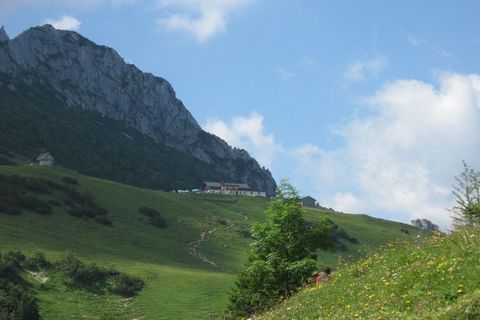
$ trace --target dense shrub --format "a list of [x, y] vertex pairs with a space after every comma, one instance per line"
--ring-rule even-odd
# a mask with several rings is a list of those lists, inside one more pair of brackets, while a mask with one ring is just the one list
[[[0, 174], [0, 212], [11, 214], [20, 214], [24, 209], [42, 214], [52, 213], [52, 206], [62, 206], [61, 202], [54, 199], [50, 199], [45, 201], [36, 196], [35, 193], [45, 194], [60, 193], [64, 195], [63, 204], [69, 208], [67, 211], [71, 216], [86, 218], [91, 218], [104, 225], [111, 225], [111, 221], [107, 217], [103, 218], [96, 218], [100, 216], [108, 216], [108, 211], [96, 203], [90, 195], [79, 192], [73, 188], [47, 180], [34, 178], [4, 175]], [[78, 181], [69, 177], [64, 177], [63, 181], [72, 185], [78, 184]]]
[[112, 222], [108, 217], [104, 216], [97, 216], [96, 218], [95, 216], [95, 221], [101, 224], [108, 226], [112, 226], [113, 224]]
[[22, 200], [22, 204], [25, 209], [42, 214], [46, 214], [51, 213], [51, 207], [49, 204], [42, 200], [36, 197], [31, 195], [26, 195]]
[[75, 185], [79, 184], [78, 183], [78, 180], [75, 179], [70, 177], [64, 177], [63, 176], [62, 181], [68, 184]]
[[150, 223], [155, 226], [161, 228], [166, 228], [167, 226], [167, 224], [164, 218], [158, 215], [156, 216], [150, 217]]
[[113, 276], [107, 288], [110, 292], [121, 295], [125, 296], [130, 297], [134, 295], [139, 291], [143, 289], [145, 283], [141, 279], [123, 274], [119, 274], [114, 276]]
[[10, 200], [5, 198], [1, 198], [3, 199], [0, 199], [0, 212], [13, 215], [20, 214], [21, 212], [21, 208], [18, 204], [12, 203], [14, 202]]
[[95, 283], [102, 282], [107, 278], [107, 273], [105, 269], [99, 267], [95, 264], [86, 264], [77, 258], [70, 254], [69, 253], [59, 264], [59, 268], [64, 274], [66, 276], [76, 284], [83, 285], [89, 285]]
[[147, 207], [141, 207], [140, 209], [139, 207], [139, 212], [144, 215], [150, 217], [156, 216], [161, 214], [155, 209]]
[[25, 261], [25, 257], [22, 253], [17, 251], [18, 252], [9, 252], [3, 255], [0, 255], [0, 319], [18, 320], [27, 319], [35, 320], [40, 318], [37, 304], [33, 296], [28, 292], [28, 288], [20, 276], [20, 272]]
[[160, 228], [165, 228], [167, 227], [167, 223], [166, 221], [157, 210], [152, 208], [146, 207], [140, 207], [138, 211], [142, 214], [148, 217], [149, 219], [150, 224]]
[[51, 200], [47, 200], [47, 204], [51, 205], [52, 206], [60, 207], [63, 204], [59, 201], [54, 199], [49, 199]]
[[48, 269], [51, 267], [51, 263], [46, 259], [44, 253], [41, 251], [36, 251], [32, 257], [26, 259], [26, 265], [30, 268], [36, 270], [44, 269]]
[[0, 165], [15, 165], [15, 163], [11, 161], [7, 158], [2, 156], [0, 156]]
[[32, 257], [27, 258], [19, 251], [14, 252], [10, 251], [0, 256], [0, 320], [35, 320], [40, 319], [39, 311], [35, 297], [31, 294], [29, 284], [22, 278], [21, 274], [27, 269], [43, 270], [48, 269], [48, 272], [62, 272], [66, 280], [66, 285], [75, 288], [80, 288], [96, 292], [97, 293], [102, 293], [107, 290], [115, 294], [126, 296], [133, 296], [144, 287], [144, 283], [141, 279], [123, 274], [114, 269], [101, 267], [93, 263], [87, 264], [83, 262], [71, 254], [67, 255], [64, 259], [55, 264], [50, 263], [41, 251], [37, 251]]

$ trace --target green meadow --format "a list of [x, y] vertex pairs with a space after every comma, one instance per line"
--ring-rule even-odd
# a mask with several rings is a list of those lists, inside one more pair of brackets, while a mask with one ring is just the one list
[[[44, 319], [88, 318], [125, 319], [217, 319], [222, 317], [227, 298], [227, 293], [234, 283], [235, 275], [246, 262], [252, 223], [263, 221], [269, 199], [193, 193], [178, 194], [138, 188], [106, 180], [85, 176], [57, 167], [48, 168], [21, 164], [14, 166], [0, 166], [0, 174], [25, 176], [48, 180], [60, 185], [66, 185], [65, 176], [79, 182], [71, 187], [93, 199], [100, 206], [107, 209], [112, 225], [108, 226], [87, 218], [75, 217], [67, 213], [62, 193], [56, 192], [37, 196], [56, 204], [48, 214], [41, 214], [25, 210], [18, 214], [0, 213], [0, 252], [20, 250], [29, 257], [39, 250], [43, 251], [48, 260], [57, 261], [70, 252], [87, 263], [93, 262], [100, 266], [113, 266], [121, 272], [141, 278], [146, 285], [134, 298], [126, 298], [109, 293], [97, 294], [83, 290], [73, 290], [65, 285], [63, 279], [57, 274], [45, 274], [48, 279], [44, 285], [38, 285], [38, 280], [26, 273], [24, 278], [32, 284], [40, 309], [40, 313]], [[347, 214], [317, 209], [305, 209], [306, 219], [311, 220], [329, 217], [351, 240], [339, 238], [337, 251], [319, 253], [319, 267], [328, 265], [334, 267], [355, 260], [383, 244], [395, 239], [409, 241], [417, 237], [418, 231], [404, 224], [374, 218], [364, 215]], [[160, 228], [151, 224], [146, 216], [139, 213], [141, 207], [155, 208], [165, 220], [168, 227]]]
[[264, 320], [271, 319], [420, 319], [458, 320], [480, 319], [480, 280], [479, 273], [480, 250], [478, 244], [480, 236], [480, 228], [460, 230], [448, 236], [439, 234], [414, 242], [390, 242], [357, 263], [339, 268], [330, 281], [318, 286], [307, 288], [271, 311], [255, 318]]

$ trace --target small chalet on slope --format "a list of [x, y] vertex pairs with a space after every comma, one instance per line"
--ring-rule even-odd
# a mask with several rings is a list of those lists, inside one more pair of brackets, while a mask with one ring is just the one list
[[52, 166], [54, 163], [54, 159], [52, 155], [48, 152], [43, 152], [37, 157], [36, 162], [41, 166]]
[[266, 191], [260, 191], [252, 190], [248, 184], [242, 183], [235, 183], [213, 182], [204, 182], [204, 192], [211, 193], [215, 193], [233, 195], [257, 196], [262, 197], [266, 197]]
[[302, 207], [316, 207], [316, 199], [310, 196], [307, 196], [300, 199], [300, 203]]

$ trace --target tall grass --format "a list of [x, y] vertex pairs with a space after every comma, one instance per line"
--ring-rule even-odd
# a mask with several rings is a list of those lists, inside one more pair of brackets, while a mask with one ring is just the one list
[[339, 269], [334, 275], [332, 281], [319, 286], [308, 288], [291, 299], [282, 303], [278, 308], [257, 318], [262, 319], [433, 319], [480, 319], [480, 229], [464, 229], [447, 236], [438, 233], [427, 239], [415, 243], [391, 242], [359, 262]]

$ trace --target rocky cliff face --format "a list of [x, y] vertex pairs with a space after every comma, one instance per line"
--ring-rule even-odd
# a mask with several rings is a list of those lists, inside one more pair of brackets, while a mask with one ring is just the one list
[[165, 79], [143, 72], [133, 65], [126, 63], [113, 49], [96, 44], [74, 32], [57, 30], [49, 25], [29, 29], [13, 39], [9, 39], [2, 26], [0, 30], [0, 71], [25, 83], [40, 83], [51, 88], [67, 107], [100, 112], [103, 116], [121, 121], [127, 126], [132, 127], [149, 136], [159, 143], [165, 144], [211, 165], [234, 180], [248, 183], [254, 188], [266, 190], [269, 195], [273, 194], [276, 184], [269, 171], [261, 167], [246, 151], [230, 147], [225, 141], [202, 130], [191, 114], [177, 97], [172, 87]]

